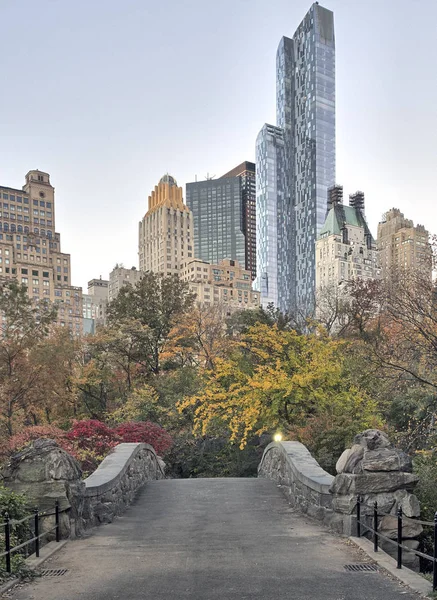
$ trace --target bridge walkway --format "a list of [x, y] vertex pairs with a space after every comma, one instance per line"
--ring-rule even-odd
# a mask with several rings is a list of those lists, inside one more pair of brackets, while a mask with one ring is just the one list
[[381, 573], [347, 573], [344, 564], [361, 563], [365, 559], [343, 539], [330, 534], [326, 529], [292, 510], [276, 485], [267, 479], [223, 479], [162, 480], [146, 483], [136, 503], [120, 518], [111, 524], [94, 529], [89, 537], [71, 542], [43, 568], [69, 570], [61, 577], [42, 577], [12, 594], [15, 600], [270, 600], [282, 599], [305, 600], [398, 600], [401, 594], [407, 600], [417, 597]]

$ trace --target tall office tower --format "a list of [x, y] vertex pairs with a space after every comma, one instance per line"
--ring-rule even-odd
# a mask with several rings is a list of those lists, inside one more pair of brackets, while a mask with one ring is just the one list
[[285, 238], [284, 223], [284, 192], [283, 188], [284, 172], [284, 147], [283, 130], [274, 126], [265, 124], [258, 135], [256, 143], [256, 163], [257, 167], [256, 186], [257, 242], [257, 276], [253, 287], [261, 292], [261, 302], [264, 307], [271, 303], [283, 310], [287, 309], [286, 288], [285, 284], [287, 279], [285, 274], [289, 264], [284, 258], [284, 252], [283, 243]]
[[242, 231], [245, 237], [245, 269], [251, 271], [252, 281], [256, 276], [256, 175], [255, 164], [251, 162], [245, 161], [224, 175], [222, 178], [231, 177], [239, 177], [241, 184], [241, 211], [242, 209], [241, 219]]
[[379, 250], [383, 277], [389, 277], [391, 269], [396, 268], [420, 270], [432, 278], [432, 250], [429, 240], [429, 234], [423, 225], [414, 226], [413, 221], [405, 218], [404, 214], [399, 209], [393, 208], [384, 214], [382, 222], [378, 223], [377, 244]]
[[[254, 197], [253, 176], [253, 163], [245, 162], [222, 177], [217, 179], [208, 179], [204, 181], [187, 183], [186, 188], [187, 205], [193, 213], [194, 225], [194, 245], [195, 257], [207, 262], [215, 264], [226, 258], [236, 260], [253, 274], [256, 268], [253, 262], [255, 240], [253, 238], [254, 228], [253, 203]], [[248, 200], [249, 220], [245, 215], [246, 211], [244, 197]], [[246, 254], [249, 246], [251, 255]], [[243, 177], [242, 173], [249, 173]]]
[[173, 274], [179, 274], [181, 262], [188, 258], [193, 258], [193, 217], [188, 207], [183, 203], [182, 188], [177, 186], [176, 180], [167, 173], [161, 179], [159, 183], [152, 192], [148, 199], [148, 211], [139, 224], [139, 267], [142, 272], [149, 271], [166, 275]]
[[290, 287], [286, 295], [290, 298], [289, 310], [304, 310], [313, 305], [315, 288], [315, 241], [326, 217], [328, 188], [335, 184], [335, 45], [333, 13], [314, 2], [292, 38], [283, 37], [277, 50], [277, 125], [284, 131], [285, 156], [284, 191], [285, 195], [284, 218], [287, 235], [283, 245], [286, 250], [283, 260], [288, 261], [291, 277], [285, 284]]
[[82, 335], [82, 288], [71, 286], [70, 254], [61, 253], [60, 234], [55, 231], [55, 204], [54, 189], [50, 183], [50, 174], [37, 170], [27, 172], [25, 184], [22, 189], [0, 186], [0, 279], [16, 279], [27, 287], [29, 296], [35, 301], [46, 299], [58, 305], [58, 325], [69, 328], [74, 335]]

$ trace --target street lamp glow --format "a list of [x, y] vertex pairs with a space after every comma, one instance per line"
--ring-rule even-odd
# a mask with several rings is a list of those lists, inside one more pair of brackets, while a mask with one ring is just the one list
[[274, 438], [273, 438], [275, 442], [281, 442], [283, 438], [282, 434], [278, 432], [279, 433], [274, 434]]

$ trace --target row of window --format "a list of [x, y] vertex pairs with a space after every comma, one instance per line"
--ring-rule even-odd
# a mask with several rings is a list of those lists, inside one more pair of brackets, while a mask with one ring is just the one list
[[[3, 200], [9, 200], [10, 202], [14, 202], [26, 204], [29, 204], [29, 198], [9, 193], [3, 192], [2, 195]], [[39, 206], [52, 209], [52, 201], [46, 201], [33, 199], [33, 206]]]
[[[2, 224], [0, 221], [0, 231], [15, 233], [30, 233], [30, 228], [27, 226], [17, 225], [13, 223], [10, 224], [6, 222]], [[35, 227], [32, 232], [38, 235], [46, 236], [49, 238], [51, 238], [53, 234], [51, 230], [40, 229]], [[50, 223], [52, 222], [47, 222]]]

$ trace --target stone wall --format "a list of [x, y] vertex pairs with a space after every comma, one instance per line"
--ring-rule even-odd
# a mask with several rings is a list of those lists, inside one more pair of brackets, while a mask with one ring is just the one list
[[[381, 535], [380, 546], [387, 552], [395, 556], [398, 548], [386, 540], [382, 536], [395, 540], [397, 536], [397, 512], [401, 508], [403, 516], [403, 545], [415, 551], [419, 546], [418, 538], [423, 531], [422, 527], [416, 520], [420, 515], [420, 504], [413, 492], [419, 478], [412, 471], [412, 461], [408, 455], [392, 446], [385, 432], [371, 429], [357, 435], [351, 448], [345, 450], [336, 465], [337, 474], [331, 487], [333, 499], [332, 505], [336, 515], [334, 524], [341, 533], [352, 535], [356, 534], [356, 507], [358, 494], [361, 501], [361, 521], [372, 527], [374, 506], [376, 501], [380, 517], [378, 521], [378, 529]], [[418, 558], [411, 552], [403, 552], [403, 561], [407, 566], [414, 567], [418, 566]], [[364, 535], [372, 536], [363, 526], [362, 528]]]
[[147, 480], [165, 479], [164, 468], [164, 462], [156, 454], [152, 446], [140, 443], [124, 443], [118, 445], [111, 454], [106, 457], [97, 470], [84, 480], [85, 485], [84, 504], [82, 516], [85, 527], [90, 527], [104, 523], [110, 523], [114, 517], [122, 514], [127, 506], [133, 502], [138, 491]]
[[[115, 516], [122, 514], [125, 509], [134, 499], [137, 492], [147, 480], [163, 479], [165, 465], [161, 458], [157, 456], [152, 446], [140, 443], [120, 443], [104, 460], [94, 473], [83, 481], [79, 463], [53, 440], [39, 439], [11, 457], [0, 473], [0, 482], [16, 492], [26, 494], [31, 507], [37, 506], [43, 515], [40, 522], [41, 533], [55, 527], [55, 502], [59, 501], [60, 515], [60, 532], [62, 538], [74, 537], [80, 534], [84, 528], [112, 521]], [[47, 534], [47, 541], [54, 538], [54, 531]]]
[[298, 442], [287, 441], [285, 442], [274, 442], [268, 445], [263, 454], [258, 470], [258, 476], [270, 479], [278, 483], [292, 506], [329, 525], [333, 515], [332, 506], [332, 496], [329, 490], [334, 477], [323, 470], [304, 445]]
[[[416, 519], [420, 516], [420, 504], [413, 492], [419, 478], [412, 473], [411, 458], [403, 452], [393, 447], [385, 433], [371, 428], [355, 436], [353, 446], [343, 452], [336, 465], [337, 474], [335, 478], [323, 470], [311, 455], [305, 446], [298, 442], [276, 442], [267, 446], [258, 469], [258, 476], [268, 478], [278, 483], [292, 506], [324, 523], [337, 532], [344, 535], [355, 535], [357, 530], [356, 516], [357, 496], [361, 498], [361, 521], [371, 526], [375, 501], [381, 514], [378, 523], [378, 528], [381, 534], [391, 539], [397, 539], [397, 511], [401, 508], [404, 516], [403, 527], [403, 544], [414, 551], [419, 547], [418, 539], [423, 529]], [[413, 552], [404, 552], [404, 564], [415, 567], [418, 559]], [[381, 538], [381, 545], [384, 550], [392, 554], [397, 551], [396, 547]], [[363, 526], [363, 534], [369, 535], [368, 530]]]

